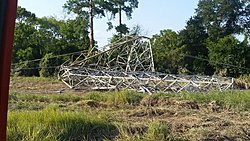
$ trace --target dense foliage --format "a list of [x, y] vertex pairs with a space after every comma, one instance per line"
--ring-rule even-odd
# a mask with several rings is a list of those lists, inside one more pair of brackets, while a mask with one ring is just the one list
[[[29, 69], [32, 68], [42, 68], [58, 66], [71, 57], [69, 56], [64, 56], [51, 59], [47, 59], [54, 56], [69, 53], [80, 51], [88, 49], [89, 45], [89, 41], [87, 27], [86, 23], [82, 17], [77, 17], [74, 19], [62, 20], [58, 20], [52, 17], [48, 17], [38, 18], [32, 13], [23, 8], [18, 7], [16, 23], [15, 36], [13, 52], [12, 60], [14, 71], [18, 71], [19, 74], [24, 75], [38, 75], [40, 69]], [[50, 73], [44, 76], [53, 75], [54, 71], [52, 70], [45, 70]], [[27, 62], [27, 60], [35, 60], [32, 62]], [[51, 69], [56, 69], [54, 68], [48, 68]], [[43, 72], [39, 74], [44, 74]], [[17, 70], [21, 69], [21, 71]]]
[[[249, 0], [245, 1], [237, 0], [232, 1], [220, 0], [200, 0], [195, 15], [188, 20], [184, 29], [178, 32], [167, 29], [162, 30], [159, 34], [154, 35], [151, 39], [156, 70], [162, 72], [178, 74], [179, 73], [209, 75], [216, 75], [236, 77], [250, 73], [250, 46], [249, 42], [250, 28], [250, 4]], [[88, 50], [95, 41], [93, 41], [93, 33], [88, 36], [88, 29], [91, 28], [90, 33], [93, 32], [92, 22], [94, 17], [105, 17], [108, 13], [114, 19], [117, 14], [119, 15], [119, 25], [114, 27], [118, 30], [111, 40], [112, 43], [125, 34], [139, 35], [137, 31], [129, 32], [129, 28], [122, 21], [121, 16], [121, 12], [125, 12], [127, 17], [131, 19], [133, 10], [139, 6], [137, 0], [80, 0], [68, 0], [64, 6], [65, 9], [75, 14], [76, 19], [58, 20], [52, 17], [48, 17], [38, 18], [32, 13], [23, 8], [18, 7], [18, 11], [15, 36], [15, 40], [12, 59], [14, 64], [18, 63], [18, 65], [12, 65], [16, 68], [21, 68], [26, 71], [19, 71], [23, 75], [39, 75], [39, 70], [41, 76], [48, 76], [54, 74], [54, 69], [40, 69], [58, 65], [71, 57], [67, 56], [57, 58], [53, 58], [54, 56], [67, 53]], [[30, 63], [25, 61], [35, 59], [40, 59]], [[113, 27], [113, 23], [109, 23], [110, 28]], [[39, 69], [24, 69], [26, 68], [41, 68]]]
[[215, 74], [216, 75], [236, 77], [250, 73], [250, 51], [249, 36], [250, 34], [249, 29], [250, 10], [249, 12], [250, 2], [237, 0], [233, 1], [219, 0], [200, 0], [194, 16], [189, 19], [185, 28], [178, 33], [170, 30], [163, 30], [157, 35], [153, 35], [152, 42], [154, 53], [155, 65], [157, 70], [170, 73], [179, 73], [211, 75]]

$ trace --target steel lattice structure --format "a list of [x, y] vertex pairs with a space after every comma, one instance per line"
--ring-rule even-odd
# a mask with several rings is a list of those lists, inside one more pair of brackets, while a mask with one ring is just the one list
[[99, 90], [122, 89], [129, 89], [151, 93], [162, 91], [163, 92], [175, 92], [175, 93], [184, 91], [193, 92], [207, 91], [216, 89], [222, 91], [233, 87], [234, 80], [233, 78], [229, 78], [214, 76], [181, 75], [174, 75], [155, 72], [154, 67], [153, 55], [151, 46], [150, 39], [146, 37], [137, 36], [135, 37], [126, 37], [112, 44], [105, 46], [103, 51], [93, 51], [88, 54], [81, 54], [75, 61], [62, 63], [59, 73], [60, 78], [68, 87], [75, 89], [83, 88]]

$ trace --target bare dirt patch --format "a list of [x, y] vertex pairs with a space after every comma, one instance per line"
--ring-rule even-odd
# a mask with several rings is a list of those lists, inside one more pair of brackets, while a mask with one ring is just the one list
[[85, 92], [84, 90], [80, 91], [81, 90], [75, 91], [77, 90], [73, 90], [68, 87], [62, 82], [60, 80], [54, 79], [40, 78], [36, 77], [38, 78], [15, 77], [11, 77], [10, 84], [10, 90], [20, 93], [37, 94], [46, 94], [65, 93], [80, 93]]

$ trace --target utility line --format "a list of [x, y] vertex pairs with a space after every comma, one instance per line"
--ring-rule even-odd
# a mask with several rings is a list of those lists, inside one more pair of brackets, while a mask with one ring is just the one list
[[[134, 38], [127, 40], [129, 41], [120, 42], [121, 38], [120, 40], [113, 43], [109, 44], [103, 47], [105, 48], [109, 46], [115, 46], [113, 47], [112, 48], [102, 52], [103, 53], [99, 53], [101, 54], [104, 53], [108, 51], [116, 48], [122, 44], [124, 44], [128, 42], [136, 39], [140, 38], [142, 37], [134, 37]], [[50, 57], [47, 58], [50, 59], [61, 57], [73, 55], [84, 53], [88, 53], [88, 51], [77, 51], [79, 52], [75, 52], [63, 54]], [[14, 66], [20, 64], [33, 62], [37, 62], [42, 60], [44, 58], [39, 58], [41, 59], [28, 60], [18, 63], [13, 63], [12, 66]], [[87, 56], [86, 60], [88, 58]], [[95, 54], [94, 56], [96, 56]], [[91, 57], [93, 57], [92, 55]]]
[[210, 63], [218, 64], [231, 67], [235, 68], [242, 69], [250, 71], [250, 68], [246, 68], [237, 66], [231, 64], [223, 63], [217, 61], [213, 61], [203, 58], [195, 56], [189, 55], [183, 55], [187, 57], [196, 59], [206, 61]]
[[[58, 58], [61, 57], [73, 55], [77, 54], [86, 53], [86, 51], [77, 51], [79, 52], [74, 52], [65, 54], [57, 55], [56, 56], [48, 57], [48, 59]], [[17, 63], [13, 63], [12, 66], [14, 66], [20, 64], [33, 62], [37, 62], [43, 59], [44, 58], [39, 58], [41, 59], [27, 60], [23, 62]]]
[[26, 68], [17, 68], [11, 69], [15, 71], [24, 70], [30, 70], [43, 69], [55, 69], [61, 67], [59, 66], [50, 66], [48, 67], [40, 67]]
[[[209, 63], [215, 64], [219, 64], [225, 66], [233, 67], [234, 68], [243, 69], [249, 71], [250, 71], [250, 68], [246, 68], [237, 66], [230, 64], [225, 63], [216, 61], [211, 61], [211, 60], [199, 57], [190, 55], [183, 55], [181, 56], [185, 56], [187, 57], [196, 59], [206, 61]], [[73, 55], [84, 53], [88, 53], [85, 51], [77, 51], [79, 52], [75, 52], [63, 54], [50, 57], [47, 58], [49, 59], [57, 58], [61, 57]], [[42, 60], [42, 58], [40, 59], [28, 60], [23, 62], [17, 63], [13, 63], [12, 66], [13, 66], [25, 63], [36, 62]], [[36, 68], [21, 68], [24, 69], [42, 69], [42, 67], [38, 67]], [[96, 55], [88, 57], [90, 58], [84, 58], [87, 59], [94, 57], [98, 55], [101, 55], [99, 54]], [[106, 52], [110, 50], [112, 49], [110, 49], [108, 50], [101, 53], [101, 54]], [[58, 66], [51, 66], [54, 67], [60, 67]]]
[[[195, 56], [189, 55], [182, 55], [190, 58], [198, 59], [199, 60], [206, 61], [210, 63], [223, 65], [225, 66], [229, 66], [235, 68], [242, 69], [250, 71], [250, 68], [246, 68], [233, 65], [225, 63], [222, 63], [217, 61], [213, 61], [203, 58]], [[41, 67], [25, 68], [16, 68], [13, 70], [25, 70], [40, 69], [46, 69], [57, 68], [61, 66], [51, 66], [49, 67]], [[76, 52], [72, 53], [64, 54], [51, 57], [49, 59], [60, 57], [70, 55], [81, 53], [83, 53], [83, 51], [79, 51], [81, 52]], [[42, 60], [43, 59], [36, 59], [34, 60], [30, 60], [24, 61], [27, 62], [34, 62]], [[13, 66], [19, 64], [25, 63], [23, 62], [21, 63], [17, 63], [11, 65]]]

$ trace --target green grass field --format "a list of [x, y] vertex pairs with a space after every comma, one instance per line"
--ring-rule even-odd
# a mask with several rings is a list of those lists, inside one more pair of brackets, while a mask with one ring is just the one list
[[[250, 130], [250, 91], [233, 91], [221, 92], [215, 91], [208, 93], [186, 93], [176, 94], [160, 93], [149, 95], [130, 91], [94, 92], [76, 92], [69, 90], [65, 90], [64, 93], [53, 93], [55, 86], [62, 88], [61, 82], [55, 80], [42, 78], [12, 78], [9, 102], [8, 125], [8, 141], [54, 141], [117, 140], [144, 140], [148, 141], [183, 140], [249, 140]], [[51, 93], [47, 93], [50, 88], [52, 89]]]

